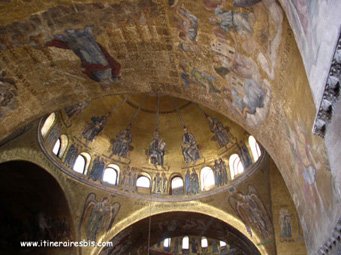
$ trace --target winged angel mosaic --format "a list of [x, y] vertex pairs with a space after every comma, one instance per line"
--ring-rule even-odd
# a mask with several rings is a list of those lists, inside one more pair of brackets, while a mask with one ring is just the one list
[[120, 209], [120, 204], [117, 202], [111, 203], [107, 197], [102, 198], [102, 200], [96, 200], [96, 194], [90, 193], [87, 198], [85, 202], [83, 212], [80, 223], [80, 229], [84, 228], [88, 240], [93, 240], [93, 241], [97, 240], [98, 234], [107, 231], [111, 228], [116, 217]]
[[235, 193], [229, 198], [229, 202], [231, 206], [235, 211], [243, 222], [250, 236], [254, 235], [253, 234], [251, 229], [255, 229], [257, 233], [261, 234], [262, 238], [265, 239], [269, 238], [273, 233], [272, 228], [272, 224], [267, 212], [263, 204], [259, 198], [256, 191], [255, 187], [250, 185], [246, 194], [240, 193], [242, 192]]

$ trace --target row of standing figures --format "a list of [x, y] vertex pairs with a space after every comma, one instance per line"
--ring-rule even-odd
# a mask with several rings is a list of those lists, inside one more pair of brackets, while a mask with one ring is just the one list
[[[184, 132], [182, 138], [181, 151], [186, 164], [195, 162], [201, 158], [198, 144], [193, 134], [184, 125]], [[161, 137], [158, 129], [156, 129], [153, 134], [153, 138], [147, 149], [146, 153], [151, 164], [162, 166], [164, 165], [164, 158], [166, 150], [166, 143]], [[133, 149], [131, 145], [132, 141], [131, 124], [129, 124], [127, 128], [118, 133], [112, 141], [111, 155], [115, 155], [121, 157], [127, 157], [129, 151]], [[214, 135], [214, 140], [218, 142], [219, 147], [223, 147], [230, 143], [233, 138], [228, 127], [225, 127], [218, 119], [205, 114], [209, 123], [210, 130]], [[89, 142], [93, 141], [98, 134], [103, 130], [108, 118], [108, 114], [101, 116], [94, 116], [82, 132], [83, 137]]]
[[[215, 186], [221, 186], [227, 184], [228, 180], [227, 168], [225, 162], [220, 158], [215, 161], [213, 168], [214, 182]], [[193, 167], [192, 174], [189, 169], [188, 169], [185, 175], [184, 182], [185, 194], [195, 194], [199, 192], [199, 178], [197, 173]], [[165, 171], [160, 174], [158, 172], [152, 180], [152, 192], [157, 193], [168, 193], [168, 181], [165, 175]], [[136, 190], [136, 181], [139, 176], [139, 171], [133, 171], [129, 170], [125, 171], [123, 177], [121, 181], [122, 186], [131, 191]], [[90, 176], [94, 181], [99, 180], [102, 178], [105, 165], [104, 161], [97, 157], [94, 161], [92, 167], [90, 171]], [[77, 148], [72, 144], [69, 149], [65, 158], [65, 163], [70, 166], [72, 166], [78, 154]], [[245, 168], [252, 164], [252, 162], [247, 150], [246, 146], [241, 146], [241, 162]], [[205, 187], [202, 187], [202, 190], [205, 190]]]
[[[199, 147], [196, 140], [194, 136], [188, 129], [185, 125], [184, 128], [184, 132], [182, 138], [181, 150], [185, 163], [187, 164], [195, 162], [201, 158]], [[160, 136], [158, 130], [154, 130], [153, 139], [149, 146], [147, 155], [149, 156], [150, 161], [153, 165], [157, 165], [164, 166], [164, 159], [166, 144], [164, 140]], [[214, 133], [214, 137], [217, 141], [220, 147], [226, 146], [231, 140], [231, 135], [228, 129], [222, 125], [222, 124], [217, 118], [213, 118], [207, 117], [210, 122], [210, 130]]]
[[[182, 193], [189, 194], [195, 194], [199, 193], [200, 189], [199, 177], [197, 171], [193, 168], [191, 172], [188, 168], [186, 172], [185, 177], [184, 187], [182, 189]], [[164, 194], [169, 193], [169, 181], [164, 171], [161, 173], [157, 172], [151, 181], [151, 192], [158, 194]], [[213, 169], [215, 186], [221, 186], [227, 184], [228, 180], [228, 176], [225, 162], [221, 159], [216, 160]], [[124, 172], [123, 176], [120, 183], [125, 191], [129, 191], [131, 192], [136, 191], [136, 184], [137, 180], [140, 176], [139, 171], [135, 171], [130, 169]], [[179, 178], [183, 179], [182, 177]]]
[[[161, 137], [158, 129], [156, 129], [153, 134], [153, 138], [146, 152], [147, 155], [151, 164], [162, 166], [164, 165], [164, 157], [166, 153], [166, 143]], [[185, 163], [187, 164], [195, 162], [201, 158], [198, 144], [193, 134], [188, 131], [187, 127], [184, 127], [184, 133], [182, 139], [181, 149]], [[128, 127], [120, 132], [112, 142], [111, 156], [114, 155], [126, 158], [129, 151], [133, 149], [131, 145], [132, 141], [131, 126], [130, 124]], [[230, 143], [233, 138], [229, 131], [229, 129], [223, 126], [221, 122], [215, 118], [208, 117], [210, 124], [210, 129], [214, 134], [214, 138], [218, 143], [220, 147], [225, 146]], [[87, 127], [83, 132], [83, 136], [88, 140], [92, 141], [100, 130], [104, 127], [102, 123], [106, 116], [102, 116], [100, 117], [93, 117], [92, 119], [94, 127]], [[242, 162], [245, 168], [252, 164], [252, 160], [245, 144], [241, 142], [240, 149], [240, 154]], [[96, 126], [99, 129], [95, 129]]]
[[[165, 172], [160, 172], [156, 173], [152, 180], [148, 180], [153, 185], [150, 185], [152, 193], [157, 193], [166, 194], [172, 187], [168, 185], [174, 177], [179, 177], [184, 181], [183, 188], [178, 188], [177, 193], [193, 194], [197, 194], [200, 190], [200, 186], [199, 177], [197, 172], [193, 167], [192, 171], [188, 168], [185, 175], [185, 179], [180, 176], [174, 176], [170, 181], [166, 176]], [[201, 190], [207, 190], [213, 187], [206, 187], [205, 184], [206, 178], [210, 178], [214, 177], [214, 185], [217, 187], [222, 186], [227, 184], [229, 179], [226, 165], [223, 159], [221, 158], [215, 160], [213, 167], [213, 171], [210, 169], [213, 173], [208, 173], [206, 177], [205, 174], [203, 180]], [[120, 178], [120, 183], [115, 183], [115, 185], [120, 184], [125, 191], [136, 192], [136, 184], [137, 180], [141, 175], [140, 170], [134, 170], [129, 167], [128, 170], [124, 171], [122, 178]], [[103, 176], [103, 172], [105, 167], [105, 162], [98, 157], [96, 157], [91, 168], [89, 177], [94, 181], [101, 180]], [[70, 167], [75, 160], [75, 157], [70, 158], [68, 153], [65, 161]], [[76, 150], [75, 146], [72, 145], [70, 151]], [[75, 156], [77, 155], [77, 151], [71, 154]], [[251, 162], [250, 158], [248, 161]]]

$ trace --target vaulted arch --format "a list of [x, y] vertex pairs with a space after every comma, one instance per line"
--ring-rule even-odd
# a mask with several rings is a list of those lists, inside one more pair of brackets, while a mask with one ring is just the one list
[[[230, 243], [233, 243], [233, 247], [237, 250], [251, 254], [269, 254], [263, 249], [258, 247], [253, 243], [255, 239], [251, 240], [240, 232], [227, 223], [227, 217], [234, 222], [236, 219], [225, 214], [224, 221], [219, 218], [210, 216], [210, 213], [203, 213], [203, 210], [198, 208], [194, 208], [187, 211], [179, 211], [175, 208], [172, 212], [168, 212], [153, 214], [151, 218], [151, 229], [150, 244], [152, 245], [160, 242], [164, 240], [164, 238], [170, 238], [180, 236], [184, 236], [183, 242], [186, 248], [188, 235], [193, 235], [204, 236], [208, 238], [213, 238], [219, 240], [225, 240]], [[132, 252], [133, 251], [147, 252], [149, 218], [139, 217], [139, 220], [136, 219], [131, 225], [127, 226], [121, 230], [110, 231], [109, 236], [114, 232], [118, 233], [111, 239], [115, 244], [119, 244], [112, 248], [104, 248], [100, 254], [124, 254], [128, 251]], [[145, 235], [141, 235], [139, 234], [141, 230], [147, 231]], [[175, 228], [170, 228], [168, 224], [173, 224]], [[227, 230], [230, 233], [227, 238], [225, 234]], [[122, 242], [123, 238], [126, 242]], [[204, 227], [205, 225], [210, 227]]]
[[[326, 130], [326, 141], [311, 133], [317, 109], [321, 110], [320, 105], [331, 64], [339, 32], [340, 1], [284, 1], [264, 0], [260, 1], [247, 1], [247, 8], [243, 6], [219, 5], [219, 1], [197, 1], [190, 4], [185, 1], [134, 1], [117, 4], [83, 3], [73, 4], [45, 1], [41, 4], [26, 1], [12, 2], [1, 5], [2, 12], [7, 14], [0, 18], [1, 32], [0, 40], [1, 60], [0, 80], [1, 84], [0, 137], [2, 144], [17, 136], [34, 120], [67, 107], [115, 94], [137, 93], [162, 94], [186, 99], [217, 111], [242, 127], [256, 138], [270, 155], [278, 167], [298, 210], [310, 253], [316, 252], [336, 222], [340, 209], [340, 188], [339, 107], [331, 107], [327, 104], [323, 104], [328, 117], [332, 108], [334, 116]], [[80, 35], [91, 36], [92, 47], [107, 62], [99, 66], [80, 56], [82, 51], [69, 45], [54, 40], [75, 36], [75, 28]], [[208, 138], [215, 142], [223, 154], [233, 139], [233, 134], [226, 135], [219, 132]], [[233, 24], [218, 22], [232, 13], [237, 16]], [[77, 109], [65, 115], [63, 120], [68, 125], [73, 117], [79, 113]], [[80, 145], [92, 142], [81, 140]], [[89, 19], [93, 30], [89, 33]], [[198, 147], [205, 148], [205, 143]]]
[[[75, 240], [74, 226], [69, 207], [64, 192], [54, 178], [42, 168], [32, 163], [23, 161], [11, 161], [0, 164], [0, 191], [1, 200], [0, 221], [1, 225], [0, 232], [2, 244], [2, 251], [6, 251], [6, 253], [25, 254], [36, 254], [37, 248], [20, 248], [20, 242], [25, 241], [35, 241], [40, 242], [40, 240], [53, 241]], [[51, 249], [46, 246], [39, 249], [46, 254], [75, 254], [78, 250], [73, 247], [64, 247]]]

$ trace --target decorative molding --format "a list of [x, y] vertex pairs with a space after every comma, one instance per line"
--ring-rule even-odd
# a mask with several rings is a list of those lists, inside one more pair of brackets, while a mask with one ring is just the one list
[[327, 126], [331, 121], [335, 103], [338, 98], [340, 93], [341, 73], [341, 33], [340, 33], [332, 61], [327, 80], [318, 111], [314, 123], [312, 132], [316, 135], [323, 137], [325, 136]]
[[320, 248], [316, 254], [319, 255], [336, 255], [340, 253], [337, 253], [337, 249], [338, 245], [340, 248], [341, 244], [341, 217], [340, 217], [330, 236], [324, 244], [322, 244]]

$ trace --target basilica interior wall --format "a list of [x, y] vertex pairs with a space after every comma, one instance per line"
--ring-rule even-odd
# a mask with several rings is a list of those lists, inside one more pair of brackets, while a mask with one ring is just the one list
[[300, 225], [299, 217], [296, 210], [293, 202], [290, 197], [288, 190], [281, 176], [274, 163], [270, 161], [270, 186], [271, 190], [272, 212], [273, 222], [276, 242], [277, 254], [289, 255], [294, 254], [300, 255], [307, 254], [302, 228]]
[[[62, 172], [58, 166], [50, 161], [42, 151], [35, 136], [37, 132], [37, 125], [33, 125], [29, 130], [3, 145], [1, 156], [1, 162], [16, 160], [29, 161], [44, 168], [56, 179], [64, 193], [70, 208], [70, 214], [74, 223], [72, 227], [76, 240], [94, 240], [100, 241], [116, 240], [116, 254], [120, 252], [137, 250], [142, 247], [134, 247], [134, 242], [129, 241], [129, 235], [134, 236], [134, 231], [125, 236], [119, 233], [126, 231], [132, 225], [142, 220], [147, 221], [150, 215], [175, 212], [191, 213], [200, 213], [208, 217], [212, 217], [236, 228], [236, 232], [245, 235], [247, 240], [255, 245], [261, 254], [276, 254], [276, 250], [272, 222], [268, 161], [272, 160], [266, 157], [257, 171], [240, 184], [234, 185], [223, 192], [218, 190], [200, 198], [187, 201], [182, 200], [167, 202], [160, 199], [157, 203], [149, 196], [140, 197], [135, 193], [125, 195], [114, 191], [106, 191], [105, 187], [101, 189], [90, 186]], [[234, 208], [235, 196], [239, 194], [244, 195], [256, 194], [265, 211], [261, 216], [266, 224], [265, 233], [260, 232], [261, 227], [254, 226], [247, 226], [240, 220], [240, 216]], [[192, 234], [199, 233], [210, 238], [210, 234], [215, 233], [212, 238], [228, 240], [238, 240], [233, 235], [221, 230], [209, 232], [203, 220], [199, 217], [195, 223], [196, 229], [192, 229], [193, 223], [187, 221], [187, 228], [178, 227], [174, 232], [167, 230], [167, 226], [174, 225], [171, 218], [167, 217], [160, 221], [165, 227], [164, 231], [173, 237], [188, 232]], [[109, 206], [113, 213], [110, 226], [104, 224], [103, 219], [94, 217], [91, 213], [98, 213], [91, 205], [99, 206], [105, 201], [104, 206]], [[97, 254], [101, 251], [93, 248], [84, 248], [82, 252], [86, 254]], [[165, 238], [165, 234], [153, 236], [155, 244]], [[144, 239], [148, 237], [148, 228], [146, 224], [141, 231]], [[119, 242], [114, 238], [124, 238], [124, 241]], [[249, 193], [251, 188], [255, 193]], [[30, 171], [29, 167], [24, 171]]]
[[[314, 67], [316, 61], [327, 62], [330, 54], [329, 41], [313, 40], [317, 37], [325, 40], [336, 37], [334, 24], [330, 35], [325, 27], [334, 16], [324, 15], [328, 9], [336, 12], [339, 8], [322, 4], [317, 20], [311, 19], [313, 29], [307, 35], [307, 39], [300, 40], [292, 18], [289, 13], [290, 27], [279, 4], [274, 1], [253, 4], [247, 7], [233, 7], [229, 4], [220, 6], [226, 15], [231, 8], [237, 8], [238, 12], [249, 15], [249, 22], [229, 29], [216, 21], [220, 18], [215, 1], [199, 1], [194, 3], [183, 0], [174, 5], [158, 1], [140, 1], [119, 4], [115, 1], [108, 1], [104, 4], [83, 3], [79, 4], [53, 2], [49, 1], [0, 3], [2, 13], [1, 17], [0, 60], [3, 97], [0, 112], [0, 136], [3, 140], [20, 127], [49, 113], [77, 103], [107, 95], [130, 93], [161, 93], [197, 102], [231, 119], [255, 136], [274, 161], [282, 176], [297, 210], [302, 227], [306, 246], [309, 254], [314, 254], [329, 235], [339, 216], [340, 206], [340, 192], [335, 181], [338, 176], [338, 153], [336, 138], [338, 123], [331, 129], [326, 147], [323, 139], [313, 135], [311, 131], [315, 117], [319, 86], [312, 85], [317, 75], [322, 78], [326, 72], [326, 66]], [[56, 35], [65, 34], [67, 29], [83, 29], [91, 25], [94, 40], [101, 44], [122, 66], [121, 78], [109, 83], [94, 80], [91, 71], [82, 70], [80, 58], [70, 50], [46, 46]], [[79, 189], [72, 191], [76, 221], [79, 222], [86, 195], [78, 195]], [[79, 182], [61, 177], [65, 181], [67, 191]], [[312, 7], [307, 20], [318, 11], [319, 7]], [[319, 28], [314, 25], [320, 18], [325, 20]], [[23, 147], [20, 152], [30, 151], [29, 147]], [[325, 36], [319, 36], [319, 30], [324, 31]], [[64, 176], [55, 170], [54, 176]], [[187, 22], [191, 23], [191, 27], [182, 26]], [[299, 21], [307, 19], [303, 14]], [[303, 57], [302, 61], [297, 45], [300, 49]], [[335, 169], [332, 177], [331, 166]], [[291, 2], [286, 11], [293, 6]], [[302, 53], [303, 48], [309, 52]]]
[[[340, 77], [339, 70], [335, 65], [336, 64], [335, 57], [340, 48], [340, 29], [339, 12], [341, 5], [340, 1], [306, 1], [294, 0], [292, 1], [280, 1], [287, 15], [288, 20], [294, 33], [298, 47], [300, 51], [305, 68], [312, 93], [316, 109], [316, 121], [321, 120], [320, 113], [323, 112], [321, 104], [323, 99], [328, 99], [328, 93], [326, 87], [329, 82], [329, 77], [332, 76]], [[340, 152], [338, 144], [338, 139], [340, 123], [340, 103], [335, 102], [335, 100], [330, 100], [332, 107], [330, 115], [331, 121], [326, 121], [325, 130], [323, 132], [326, 136], [325, 142], [328, 153], [330, 168], [333, 174], [333, 184], [338, 194], [340, 175]], [[337, 220], [337, 215], [334, 220], [334, 225]], [[337, 201], [341, 195], [337, 195]], [[315, 122], [312, 127], [314, 131]]]
[[23, 240], [34, 240], [39, 242], [45, 240], [63, 241], [75, 239], [75, 229], [68, 205], [64, 194], [56, 180], [48, 174], [48, 172], [34, 164], [23, 161], [10, 161], [0, 165], [1, 185], [1, 211], [0, 215], [1, 225], [0, 229], [1, 237], [1, 253], [6, 254], [77, 254], [77, 248], [72, 247], [66, 248], [51, 247], [43, 249], [30, 247], [20, 248], [19, 245]]

